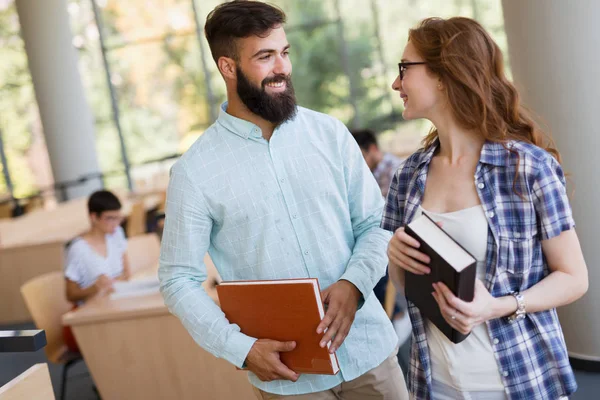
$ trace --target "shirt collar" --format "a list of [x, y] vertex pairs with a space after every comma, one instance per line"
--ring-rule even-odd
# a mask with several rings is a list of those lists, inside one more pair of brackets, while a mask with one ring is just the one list
[[496, 166], [507, 166], [509, 161], [510, 153], [510, 149], [513, 145], [512, 141], [510, 141], [504, 145], [502, 143], [496, 142], [486, 141], [482, 149], [480, 158], [480, 162]]
[[[509, 148], [512, 146], [512, 142], [507, 143], [506, 148], [502, 143], [486, 141], [482, 149], [479, 162], [496, 166], [506, 166], [508, 162], [510, 154]], [[420, 167], [424, 164], [429, 164], [434, 154], [439, 146], [439, 139], [436, 139], [431, 146], [422, 153], [418, 161], [418, 166]]]
[[262, 137], [262, 133], [260, 128], [256, 125], [246, 120], [235, 117], [231, 115], [226, 112], [228, 102], [224, 102], [220, 107], [219, 114], [217, 121], [219, 124], [229, 131], [245, 139], [252, 137], [258, 138]]
[[[245, 139], [251, 138], [262, 138], [262, 130], [256, 125], [251, 122], [231, 115], [226, 112], [228, 104], [227, 101], [221, 104], [217, 121], [223, 127], [233, 133]], [[291, 123], [297, 118], [297, 114], [293, 118], [276, 127], [273, 134], [283, 129], [282, 128]]]

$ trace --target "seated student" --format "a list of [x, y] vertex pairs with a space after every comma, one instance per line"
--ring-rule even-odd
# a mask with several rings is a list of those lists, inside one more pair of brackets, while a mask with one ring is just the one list
[[[78, 238], [74, 239], [67, 250], [65, 274], [66, 282], [66, 295], [68, 300], [78, 305], [100, 292], [112, 290], [113, 280], [128, 280], [130, 273], [128, 262], [126, 255], [127, 243], [124, 232], [120, 225], [123, 218], [121, 214], [121, 204], [118, 198], [111, 192], [103, 190], [92, 194], [88, 201], [88, 207], [91, 229]], [[69, 329], [65, 329], [65, 342], [70, 350], [77, 351], [77, 346]]]

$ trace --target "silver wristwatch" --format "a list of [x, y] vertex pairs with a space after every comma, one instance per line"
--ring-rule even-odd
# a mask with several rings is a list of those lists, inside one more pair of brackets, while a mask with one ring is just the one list
[[519, 292], [514, 292], [512, 294], [516, 300], [518, 305], [518, 307], [516, 311], [512, 315], [508, 316], [508, 321], [511, 323], [524, 319], [526, 315], [524, 296]]

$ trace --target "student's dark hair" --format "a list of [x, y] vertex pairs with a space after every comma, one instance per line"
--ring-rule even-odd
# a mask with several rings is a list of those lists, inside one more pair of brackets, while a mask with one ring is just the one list
[[111, 192], [106, 190], [102, 190], [94, 192], [89, 198], [88, 201], [88, 212], [91, 214], [95, 214], [99, 216], [106, 211], [116, 211], [121, 209], [122, 207], [121, 203], [117, 197]]
[[351, 131], [351, 133], [355, 139], [361, 149], [366, 150], [373, 144], [378, 145], [375, 133], [369, 129], [356, 129]]
[[205, 33], [214, 61], [217, 62], [220, 57], [228, 57], [238, 61], [236, 40], [252, 36], [266, 37], [270, 30], [284, 24], [286, 20], [286, 15], [282, 10], [275, 6], [258, 1], [246, 0], [235, 0], [218, 6], [208, 14], [205, 26]]

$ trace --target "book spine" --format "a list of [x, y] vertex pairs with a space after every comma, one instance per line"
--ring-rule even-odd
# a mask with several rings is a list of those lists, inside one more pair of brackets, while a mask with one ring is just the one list
[[474, 291], [476, 275], [476, 262], [474, 262], [456, 275], [458, 281], [456, 295], [458, 297], [462, 300], [467, 302], [471, 302], [474, 297]]
[[452, 337], [449, 337], [450, 340], [455, 344], [457, 344], [465, 340], [470, 334], [471, 333], [466, 334], [466, 335], [452, 328]]

